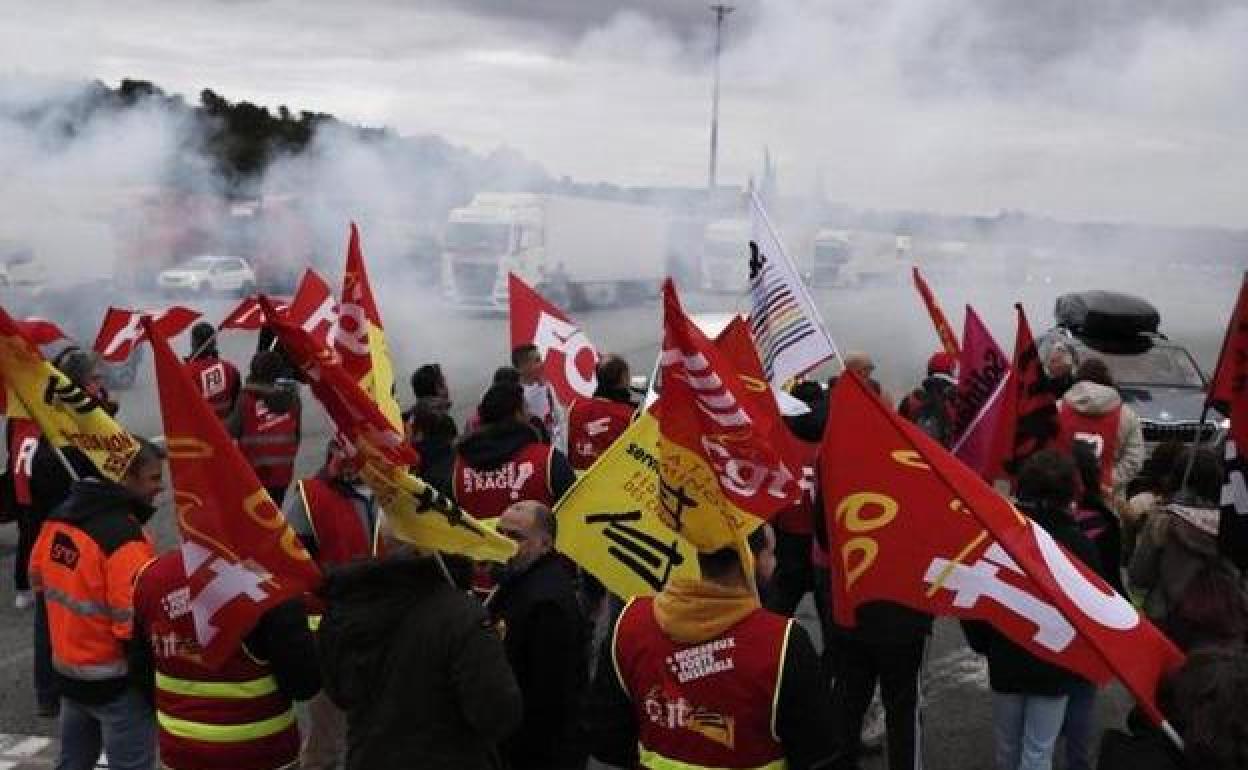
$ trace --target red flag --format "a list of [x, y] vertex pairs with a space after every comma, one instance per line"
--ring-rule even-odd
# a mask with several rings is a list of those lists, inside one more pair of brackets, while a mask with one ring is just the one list
[[305, 332], [321, 347], [330, 347], [330, 338], [338, 319], [338, 305], [329, 286], [321, 276], [309, 268], [303, 276], [286, 313], [286, 317]]
[[[737, 543], [739, 537], [784, 509], [799, 502], [802, 493], [793, 470], [787, 467], [777, 448], [788, 428], [777, 419], [775, 411], [760, 410], [744, 393], [745, 388], [737, 370], [685, 315], [670, 279], [664, 284], [664, 337], [661, 364], [662, 395], [656, 407], [660, 425], [661, 511], [669, 525], [701, 550], [709, 551]], [[687, 512], [696, 510], [696, 516], [686, 517]]]
[[1039, 353], [1021, 303], [1016, 303], [1017, 328], [1012, 365], [1013, 376], [1006, 386], [996, 449], [992, 463], [990, 479], [1016, 476], [1018, 469], [1027, 458], [1046, 447], [1058, 434], [1058, 417], [1056, 399], [1041, 363]]
[[43, 346], [68, 337], [55, 323], [44, 319], [32, 317], [14, 322], [23, 336], [37, 346]]
[[[772, 388], [764, 373], [748, 324], [742, 316], [736, 315], [720, 333], [714, 343], [725, 359], [736, 371], [741, 384], [743, 400], [750, 405], [750, 413], [762, 416], [768, 425], [783, 425], [783, 419]], [[810, 453], [801, 442], [787, 429], [775, 431], [776, 446], [786, 466], [794, 469], [801, 468], [810, 457]]]
[[596, 388], [596, 368], [599, 358], [598, 353], [580, 327], [569, 320], [566, 314], [527, 285], [512, 272], [509, 277], [510, 340], [512, 349], [530, 343], [536, 345], [545, 364], [545, 373], [558, 398], [565, 407], [570, 405], [576, 398], [592, 398]]
[[[262, 328], [264, 321], [263, 312], [255, 295], [244, 298], [218, 325], [218, 330], [258, 331]], [[279, 312], [284, 313], [289, 309], [290, 301], [285, 299], [271, 298], [275, 307]]]
[[1225, 471], [1227, 481], [1223, 491], [1219, 531], [1220, 550], [1242, 569], [1248, 569], [1248, 464], [1238, 450], [1240, 446], [1248, 447], [1248, 274], [1242, 284], [1227, 330], [1206, 401], [1206, 413], [1213, 404], [1230, 417], [1230, 434], [1225, 447]]
[[394, 375], [380, 314], [372, 292], [361, 249], [359, 229], [351, 222], [347, 258], [338, 310], [338, 319], [331, 338], [335, 349], [341, 359], [343, 367], [378, 405], [383, 415], [396, 427], [401, 427], [403, 422], [401, 410], [394, 395]]
[[318, 343], [312, 335], [289, 319], [282, 318], [267, 299], [261, 295], [259, 300], [266, 316], [266, 323], [271, 327], [294, 364], [302, 370], [312, 391], [324, 407], [337, 428], [355, 448], [377, 452], [394, 465], [409, 466], [417, 463], [418, 457], [401, 430], [392, 426], [375, 403], [360, 387], [353, 377], [345, 371], [336, 353]]
[[947, 353], [956, 357], [960, 357], [961, 353], [956, 334], [943, 312], [930, 288], [921, 275], [918, 266], [913, 266], [912, 271], [914, 284], [922, 298], [943, 348]]
[[967, 465], [986, 478], [992, 478], [999, 428], [1004, 416], [1004, 398], [1010, 376], [1010, 363], [1005, 354], [973, 309], [967, 305], [962, 352], [959, 364], [955, 434], [953, 453]]
[[199, 393], [156, 322], [146, 317], [141, 321], [153, 347], [157, 382], [173, 484], [177, 521], [183, 541], [181, 551], [190, 589], [189, 604], [203, 661], [209, 667], [217, 667], [233, 654], [264, 612], [281, 602], [314, 589], [321, 577], [314, 563], [221, 424]]
[[146, 318], [152, 319], [159, 333], [166, 338], [173, 338], [185, 331], [200, 316], [198, 312], [182, 306], [173, 306], [157, 314], [110, 307], [107, 311], [93, 348], [103, 360], [116, 363], [123, 362], [129, 358], [136, 346], [147, 338], [146, 328], [142, 321]]
[[830, 416], [820, 459], [832, 567], [833, 607], [839, 624], [853, 626], [856, 607], [868, 601], [890, 601], [935, 615], [948, 615], [984, 621], [1036, 655], [1101, 684], [1117, 675], [1153, 720], [1162, 720], [1154, 698], [1160, 678], [1183, 662], [1183, 654], [1132, 606], [955, 458], [915, 427], [889, 411], [857, 377], [842, 377], [831, 397]]

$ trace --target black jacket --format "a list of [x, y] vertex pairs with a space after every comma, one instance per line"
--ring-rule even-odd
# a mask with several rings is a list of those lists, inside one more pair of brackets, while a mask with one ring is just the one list
[[[782, 678], [776, 702], [775, 731], [781, 742], [789, 770], [819, 770], [832, 767], [837, 754], [832, 731], [832, 709], [829, 692], [819, 674], [820, 663], [808, 635], [798, 623], [794, 621], [782, 665]], [[638, 726], [636, 709], [621, 684], [614, 666], [615, 630], [613, 625], [610, 636], [604, 641], [586, 710], [587, 730], [590, 752], [598, 760], [617, 767], [638, 767]]]
[[[510, 421], [484, 426], [479, 430], [464, 437], [456, 447], [456, 454], [461, 457], [468, 466], [480, 470], [495, 470], [529, 444], [542, 443], [530, 424]], [[575, 473], [565, 455], [557, 449], [553, 449], [551, 458], [550, 475], [551, 490], [556, 500], [562, 497], [576, 480]]]
[[447, 583], [432, 559], [396, 556], [380, 561], [359, 563], [330, 573], [324, 590], [327, 606], [318, 636], [325, 693], [347, 713], [347, 770], [484, 770], [501, 767], [496, 745], [519, 725], [522, 709], [521, 693], [507, 663], [502, 644], [478, 603]]
[[[992, 690], [999, 693], [1053, 696], [1066, 694], [1071, 685], [1082, 680], [1077, 675], [1056, 665], [1043, 661], [983, 621], [963, 621], [962, 626], [969, 645], [977, 652], [987, 658]], [[1086, 566], [1099, 574], [1101, 570], [1097, 548], [1079, 531], [1068, 511], [1053, 511], [1019, 500], [1018, 507]]]
[[587, 626], [577, 599], [573, 575], [559, 556], [549, 552], [520, 574], [504, 577], [489, 604], [492, 617], [504, 623], [504, 647], [524, 699], [523, 723], [502, 745], [503, 756], [513, 770], [552, 770], [585, 768], [586, 752], [579, 722], [589, 675]]

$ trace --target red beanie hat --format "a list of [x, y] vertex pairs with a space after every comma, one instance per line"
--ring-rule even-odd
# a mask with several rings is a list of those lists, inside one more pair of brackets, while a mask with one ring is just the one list
[[927, 371], [930, 376], [939, 373], [949, 375], [953, 375], [957, 367], [957, 359], [952, 355], [943, 351], [939, 351], [930, 356], [927, 366]]

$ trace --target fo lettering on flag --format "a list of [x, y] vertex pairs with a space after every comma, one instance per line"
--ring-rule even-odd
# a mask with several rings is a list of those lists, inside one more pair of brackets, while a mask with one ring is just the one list
[[1183, 654], [1126, 600], [937, 443], [887, 409], [857, 376], [843, 376], [832, 394], [829, 411], [837, 417], [829, 422], [820, 458], [831, 563], [832, 603], [837, 623], [853, 627], [860, 604], [885, 600], [927, 613], [984, 621], [1033, 654], [1101, 685], [1116, 675], [1132, 693], [1146, 714], [1159, 723], [1163, 720], [1154, 696], [1163, 676], [1183, 663]]
[[749, 262], [751, 308], [750, 313], [751, 330], [766, 375], [773, 384], [782, 385], [811, 370], [830, 358], [841, 358], [838, 349], [827, 332], [816, 306], [757, 195], [751, 191], [750, 202], [752, 235]]
[[340, 357], [343, 367], [372, 398], [391, 425], [401, 429], [402, 424], [401, 412], [394, 394], [394, 376], [380, 313], [374, 297], [362, 253], [359, 230], [355, 223], [351, 223], [346, 261], [336, 321], [331, 336], [333, 347]]
[[177, 522], [182, 539], [181, 558], [186, 571], [190, 608], [202, 660], [210, 669], [225, 662], [268, 609], [315, 589], [321, 578], [318, 569], [280, 511], [263, 488], [251, 468], [197, 389], [153, 319], [143, 318], [144, 333], [153, 346], [156, 375], [174, 493]]
[[567, 409], [575, 400], [592, 398], [596, 389], [596, 367], [599, 360], [599, 354], [580, 327], [571, 321], [562, 310], [548, 301], [512, 272], [508, 282], [510, 339], [512, 349], [528, 344], [535, 345], [545, 365], [545, 373], [561, 404]]

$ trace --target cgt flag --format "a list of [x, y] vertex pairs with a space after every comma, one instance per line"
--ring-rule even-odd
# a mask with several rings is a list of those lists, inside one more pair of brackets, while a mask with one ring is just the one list
[[111, 417], [95, 397], [73, 382], [44, 359], [37, 346], [24, 336], [19, 326], [4, 310], [0, 308], [0, 383], [6, 390], [6, 412], [11, 416], [28, 416], [37, 422], [43, 434], [61, 451], [72, 449], [85, 456], [102, 476], [115, 481], [123, 477], [139, 446], [133, 437]]
[[998, 435], [998, 428], [1003, 418], [1005, 402], [1004, 396], [1010, 375], [1010, 362], [973, 309], [967, 305], [959, 372], [957, 396], [955, 404], [956, 422], [954, 432], [953, 454], [986, 479], [992, 478]]
[[831, 396], [830, 415], [820, 458], [831, 566], [832, 606], [839, 625], [854, 626], [856, 607], [870, 601], [890, 601], [930, 614], [986, 621], [1029, 652], [1101, 684], [1117, 675], [1152, 720], [1162, 721], [1154, 696], [1163, 675], [1183, 663], [1183, 654], [1117, 593], [928, 436], [891, 412], [856, 376], [842, 377]]
[[1039, 353], [1021, 303], [1016, 303], [1017, 328], [1011, 377], [1003, 395], [1002, 414], [998, 428], [997, 446], [988, 478], [993, 479], [1016, 476], [1022, 462], [1051, 443], [1058, 433], [1058, 416], [1056, 399], [1040, 360]]
[[1226, 333], [1207, 399], [1205, 412], [1215, 405], [1230, 417], [1230, 434], [1225, 443], [1225, 483], [1222, 491], [1219, 530], [1219, 549], [1241, 569], [1248, 569], [1248, 464], [1237, 448], [1248, 445], [1248, 275], [1245, 275]]
[[558, 521], [556, 547], [603, 583], [614, 594], [624, 599], [655, 594], [673, 577], [698, 575], [696, 553], [691, 545], [671, 528], [659, 514], [660, 484], [658, 451], [659, 427], [652, 412], [643, 412], [560, 501], [555, 512]]
[[181, 306], [173, 306], [157, 314], [113, 307], [108, 308], [93, 347], [103, 360], [118, 364], [128, 360], [136, 346], [147, 338], [143, 318], [152, 319], [158, 332], [166, 338], [174, 338], [185, 330], [201, 316], [197, 311]]
[[546, 366], [545, 372], [558, 398], [565, 408], [570, 406], [574, 400], [592, 398], [596, 389], [596, 368], [599, 358], [598, 353], [579, 326], [570, 321], [564, 312], [541, 296], [514, 273], [510, 273], [508, 284], [509, 301], [510, 341], [512, 350], [524, 344], [535, 344]]
[[936, 299], [930, 287], [922, 276], [917, 265], [912, 267], [913, 282], [923, 301], [935, 328], [938, 337], [945, 352], [957, 358], [961, 357], [961, 353], [956, 334]]
[[775, 415], [758, 409], [746, 396], [738, 371], [686, 316], [670, 279], [664, 284], [664, 337], [660, 361], [663, 393], [656, 406], [660, 427], [659, 451], [661, 484], [660, 513], [668, 525], [704, 553], [738, 544], [743, 535], [801, 499], [801, 491], [794, 472], [785, 464], [780, 448], [788, 429]]
[[351, 222], [346, 264], [338, 307], [337, 320], [331, 338], [335, 350], [340, 356], [343, 368], [355, 378], [378, 406], [385, 417], [395, 428], [402, 429], [402, 415], [394, 394], [394, 376], [380, 314], [372, 292], [361, 249], [359, 230], [355, 223]]
[[180, 549], [189, 591], [187, 598], [202, 661], [209, 668], [217, 668], [236, 652], [240, 643], [269, 608], [314, 589], [321, 578], [316, 565], [208, 405], [200, 398], [193, 382], [154, 321], [147, 317], [141, 322], [153, 348], [156, 376], [174, 493], [174, 503], [182, 544]]

